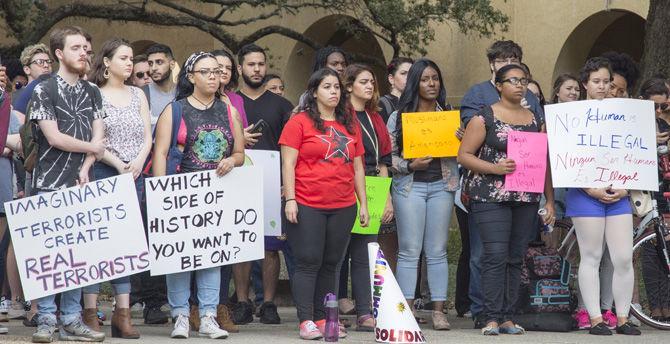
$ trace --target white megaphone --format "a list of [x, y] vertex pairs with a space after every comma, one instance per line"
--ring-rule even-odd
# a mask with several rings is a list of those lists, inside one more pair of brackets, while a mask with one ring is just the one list
[[375, 330], [375, 341], [383, 343], [425, 343], [425, 338], [414, 317], [411, 309], [407, 303], [382, 252], [377, 243], [369, 243], [368, 248], [373, 311], [373, 314], [376, 321]]

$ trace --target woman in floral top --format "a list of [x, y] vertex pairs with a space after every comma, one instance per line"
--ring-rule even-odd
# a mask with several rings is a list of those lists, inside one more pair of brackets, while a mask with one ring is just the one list
[[[482, 109], [477, 117], [469, 122], [458, 155], [458, 161], [471, 173], [464, 181], [463, 192], [469, 196], [471, 209], [474, 218], [480, 228], [481, 239], [483, 243], [482, 266], [482, 286], [484, 297], [484, 308], [483, 313], [486, 319], [486, 326], [481, 332], [486, 335], [496, 335], [500, 333], [517, 334], [525, 333], [524, 329], [512, 322], [511, 318], [519, 289], [522, 261], [533, 226], [541, 194], [537, 193], [506, 191], [504, 185], [506, 175], [515, 171], [515, 162], [507, 157], [507, 136], [509, 131], [539, 132], [544, 130], [543, 120], [521, 105], [529, 80], [524, 70], [519, 65], [508, 65], [497, 71], [494, 82], [502, 100], [489, 107]], [[553, 222], [554, 216], [553, 191], [549, 176], [547, 176], [544, 189], [547, 200], [546, 208], [548, 212], [544, 219], [545, 223]]]

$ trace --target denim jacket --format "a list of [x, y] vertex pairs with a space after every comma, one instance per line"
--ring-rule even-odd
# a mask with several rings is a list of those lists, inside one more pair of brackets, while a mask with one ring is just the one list
[[[397, 110], [390, 115], [387, 124], [388, 131], [391, 136], [392, 148], [392, 164], [391, 169], [393, 173], [392, 189], [402, 195], [407, 195], [412, 187], [414, 173], [409, 171], [408, 168], [410, 161], [402, 158], [396, 138], [397, 130], [396, 124], [397, 120]], [[454, 192], [460, 188], [459, 180], [458, 165], [455, 157], [441, 158], [441, 167], [445, 191]]]

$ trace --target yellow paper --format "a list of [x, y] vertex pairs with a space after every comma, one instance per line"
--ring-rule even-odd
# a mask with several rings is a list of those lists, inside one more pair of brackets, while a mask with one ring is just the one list
[[460, 141], [455, 134], [460, 125], [460, 112], [456, 110], [452, 111], [428, 112], [402, 113], [403, 149], [403, 158], [408, 159], [412, 158], [431, 157], [456, 157], [460, 145]]

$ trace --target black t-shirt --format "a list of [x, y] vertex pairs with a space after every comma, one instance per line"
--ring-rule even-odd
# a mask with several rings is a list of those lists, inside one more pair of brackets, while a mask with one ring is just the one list
[[261, 96], [254, 100], [248, 97], [240, 91], [238, 91], [244, 102], [244, 108], [247, 116], [248, 124], [254, 124], [262, 118], [268, 124], [268, 128], [264, 132], [252, 149], [280, 151], [280, 147], [278, 141], [285, 124], [288, 120], [294, 106], [286, 99], [269, 91], [265, 91]]
[[365, 151], [364, 160], [366, 171], [376, 169], [378, 165], [383, 164], [389, 166], [391, 163], [391, 154], [387, 154], [386, 156], [379, 156], [379, 161], [377, 161], [377, 155], [380, 154], [379, 149], [379, 142], [377, 134], [370, 119], [365, 111], [356, 111], [356, 115], [360, 124], [362, 125], [361, 132]]

